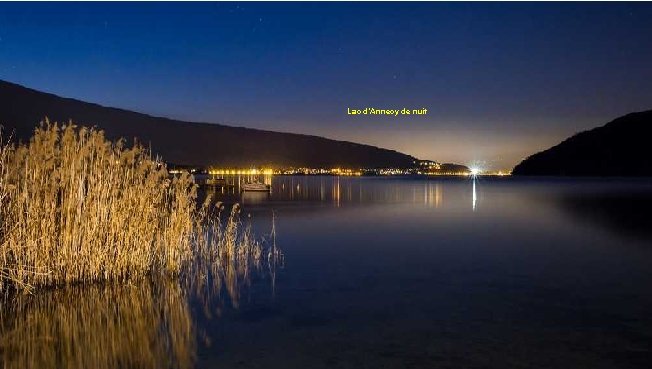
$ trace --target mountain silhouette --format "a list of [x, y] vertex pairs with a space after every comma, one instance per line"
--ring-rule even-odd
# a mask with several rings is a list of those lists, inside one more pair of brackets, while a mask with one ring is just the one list
[[564, 176], [652, 176], [652, 153], [651, 149], [652, 127], [652, 110], [641, 112], [631, 113], [610, 122], [603, 126], [579, 133], [551, 148], [528, 157], [514, 168], [512, 174], [517, 175]]
[[0, 80], [0, 123], [4, 128], [3, 135], [13, 134], [14, 140], [27, 141], [35, 128], [46, 116], [50, 121], [67, 122], [71, 121], [78, 125], [95, 126], [105, 131], [106, 136], [111, 139], [125, 138], [129, 142], [136, 138], [142, 144], [152, 148], [153, 154], [159, 154], [167, 162], [179, 165], [237, 167], [243, 168], [268, 166], [281, 167], [310, 167], [323, 168], [344, 167], [357, 168], [412, 167], [416, 158], [402, 153], [372, 146], [308, 135], [285, 133], [207, 123], [186, 122], [172, 119], [151, 116], [126, 110], [102, 106], [38, 91]]

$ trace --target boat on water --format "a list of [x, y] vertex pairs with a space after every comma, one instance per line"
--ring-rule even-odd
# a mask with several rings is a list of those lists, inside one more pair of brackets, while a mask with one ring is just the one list
[[241, 187], [242, 191], [263, 191], [267, 192], [270, 191], [270, 186], [266, 184], [258, 182], [253, 182], [255, 183], [243, 183]]
[[212, 186], [223, 186], [227, 184], [226, 180], [222, 178], [207, 178], [204, 183], [207, 185]]

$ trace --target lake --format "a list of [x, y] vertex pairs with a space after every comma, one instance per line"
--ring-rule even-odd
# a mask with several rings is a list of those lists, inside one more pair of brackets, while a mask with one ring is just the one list
[[238, 296], [185, 290], [173, 282], [114, 286], [71, 287], [3, 305], [2, 365], [7, 368], [52, 363], [52, 367], [112, 367], [351, 368], [650, 368], [652, 359], [652, 180], [515, 178], [507, 177], [452, 178], [390, 177], [275, 176], [267, 179], [272, 185], [272, 193], [243, 193], [209, 190], [228, 203], [241, 202], [244, 220], [259, 234], [269, 233], [274, 213], [277, 245], [282, 248], [286, 261], [272, 271], [260, 271], [238, 286]]

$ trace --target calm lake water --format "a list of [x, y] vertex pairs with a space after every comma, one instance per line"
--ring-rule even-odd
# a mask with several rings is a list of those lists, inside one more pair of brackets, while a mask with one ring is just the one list
[[[19, 317], [8, 321], [1, 347], [4, 367], [25, 367], [25, 363], [55, 362], [57, 367], [122, 367], [275, 368], [650, 368], [652, 359], [652, 180], [534, 179], [504, 178], [406, 178], [278, 176], [271, 178], [272, 193], [217, 194], [227, 202], [240, 201], [259, 235], [268, 232], [274, 211], [278, 245], [285, 251], [285, 265], [273, 274], [261, 271], [239, 288], [238, 298], [196, 293], [165, 284], [67, 289], [11, 306]], [[84, 359], [77, 358], [74, 347], [84, 347]], [[20, 339], [21, 334], [39, 338], [30, 343]]]

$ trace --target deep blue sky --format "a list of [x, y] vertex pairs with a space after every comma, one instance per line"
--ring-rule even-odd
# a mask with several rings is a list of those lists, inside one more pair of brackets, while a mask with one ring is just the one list
[[[0, 4], [0, 78], [68, 97], [174, 118], [321, 135], [393, 148], [422, 158], [482, 165], [496, 169], [508, 169], [526, 155], [546, 147], [575, 132], [598, 125], [627, 112], [652, 109], [652, 8], [651, 4], [461, 3], [164, 3], [58, 4], [46, 3], [4, 4]], [[347, 107], [429, 108], [426, 117], [365, 119], [346, 115]]]

